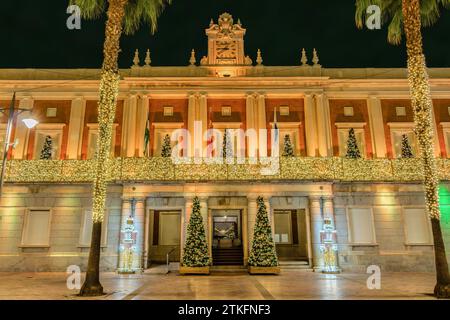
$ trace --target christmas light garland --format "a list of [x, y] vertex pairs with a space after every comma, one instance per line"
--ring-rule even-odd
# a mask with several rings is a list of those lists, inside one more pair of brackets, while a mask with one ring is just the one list
[[[263, 166], [259, 164], [255, 165], [248, 162], [240, 165], [213, 164], [173, 164], [170, 158], [123, 158], [108, 159], [108, 170], [103, 173], [102, 177], [106, 182], [121, 181], [125, 182], [138, 181], [146, 182], [163, 181], [286, 181], [298, 181], [319, 180], [323, 181], [400, 182], [423, 182], [422, 158], [402, 159], [384, 159], [376, 160], [332, 158], [282, 157], [280, 161], [280, 174], [271, 176], [262, 175], [260, 171]], [[10, 183], [88, 183], [94, 181], [96, 166], [96, 160], [11, 160], [7, 162], [6, 181]], [[435, 175], [442, 180], [450, 180], [450, 159], [436, 159], [436, 168]]]

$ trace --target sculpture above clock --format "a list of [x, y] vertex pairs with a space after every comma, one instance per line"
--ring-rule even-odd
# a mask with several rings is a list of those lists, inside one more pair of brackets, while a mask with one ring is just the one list
[[235, 23], [233, 18], [229, 13], [225, 13], [220, 16], [217, 24], [211, 19], [210, 27], [206, 30], [206, 34], [208, 37], [208, 55], [206, 60], [204, 60], [202, 65], [247, 65], [249, 60], [245, 58], [244, 47], [244, 37], [247, 29], [242, 28], [241, 22]]

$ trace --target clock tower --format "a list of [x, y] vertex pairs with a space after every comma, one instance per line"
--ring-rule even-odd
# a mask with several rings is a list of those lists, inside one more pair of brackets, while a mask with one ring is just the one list
[[232, 15], [225, 13], [220, 16], [217, 25], [212, 19], [209, 27], [206, 31], [206, 35], [208, 36], [208, 56], [202, 59], [201, 64], [205, 66], [238, 66], [251, 65], [252, 61], [249, 57], [245, 57], [244, 50], [244, 38], [246, 31], [239, 21], [235, 24]]

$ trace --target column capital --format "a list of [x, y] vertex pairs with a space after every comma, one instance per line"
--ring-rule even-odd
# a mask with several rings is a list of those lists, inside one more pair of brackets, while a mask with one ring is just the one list
[[257, 96], [257, 98], [262, 99], [266, 99], [267, 97], [267, 93], [265, 92], [259, 92], [254, 94], [258, 95]]
[[327, 94], [324, 92], [317, 92], [313, 94], [316, 98], [325, 99], [327, 98]]
[[209, 196], [198, 196], [199, 201], [202, 202], [207, 202], [209, 200]]
[[146, 92], [144, 93], [139, 93], [138, 95], [138, 99], [142, 99], [142, 100], [146, 99], [150, 99], [151, 98], [151, 94]]
[[188, 98], [191, 99], [197, 99], [201, 98], [202, 94], [203, 93], [197, 92], [189, 92], [188, 94]]
[[249, 99], [249, 98], [252, 99], [250, 98], [256, 99], [258, 97], [258, 93], [254, 92], [246, 92], [246, 98]]
[[195, 194], [185, 194], [184, 197], [185, 201], [188, 202], [189, 202], [193, 201], [196, 196]]
[[75, 96], [70, 100], [75, 101], [81, 101], [86, 100], [85, 96], [83, 95], [77, 95]]

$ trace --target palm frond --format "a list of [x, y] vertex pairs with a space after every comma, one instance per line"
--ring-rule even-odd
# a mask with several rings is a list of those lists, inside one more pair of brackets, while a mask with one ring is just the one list
[[[382, 16], [382, 25], [388, 25], [388, 42], [397, 45], [401, 43], [402, 37], [404, 32], [403, 25], [402, 0], [355, 0], [356, 10], [355, 15], [356, 27], [361, 28], [364, 26], [365, 22], [368, 17], [366, 11], [370, 5], [377, 5], [381, 8]], [[428, 27], [434, 24], [439, 19], [441, 7], [450, 9], [450, 0], [420, 0], [421, 10], [421, 19], [423, 27]]]
[[377, 5], [381, 7], [382, 0], [356, 0], [355, 4], [356, 8], [355, 17], [356, 26], [361, 29], [363, 28], [368, 17], [367, 14], [367, 8], [371, 5]]
[[69, 0], [69, 4], [72, 5], [77, 5], [81, 10], [81, 15], [83, 18], [90, 19], [95, 19], [99, 17], [102, 13], [104, 13], [106, 6], [106, 0]]
[[450, 0], [438, 0], [438, 1], [444, 8], [449, 9], [450, 9]]
[[125, 8], [124, 29], [125, 34], [132, 34], [137, 31], [142, 23], [149, 25], [152, 33], [156, 32], [157, 26], [157, 21], [165, 6], [171, 3], [171, 0], [130, 0]]
[[400, 44], [402, 39], [403, 29], [403, 15], [401, 10], [397, 10], [399, 11], [396, 11], [389, 24], [388, 29], [388, 34], [387, 38], [389, 43], [396, 45]]
[[421, 16], [422, 24], [425, 28], [432, 25], [438, 20], [440, 16], [440, 12], [439, 1], [433, 0], [421, 0]]

